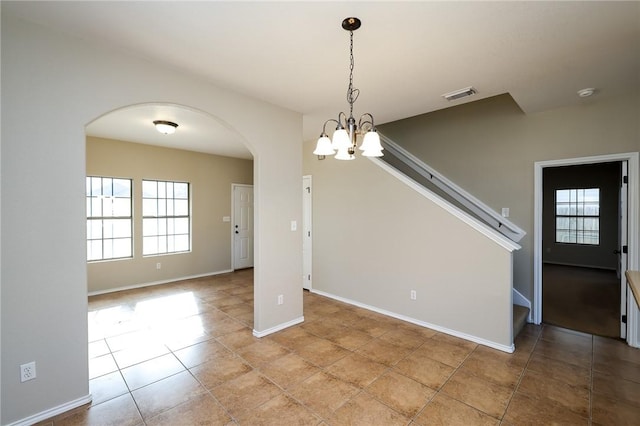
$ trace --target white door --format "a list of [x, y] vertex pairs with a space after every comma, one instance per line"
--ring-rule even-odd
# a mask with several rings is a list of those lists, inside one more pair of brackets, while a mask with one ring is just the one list
[[625, 273], [627, 269], [628, 233], [628, 211], [627, 213], [628, 205], [627, 201], [628, 197], [628, 161], [622, 161], [622, 181], [620, 191], [619, 220], [619, 230], [618, 239], [619, 243], [617, 251], [619, 260], [618, 267], [618, 277], [620, 280], [621, 297], [620, 306], [621, 317], [620, 328], [620, 337], [626, 340], [627, 328], [627, 323], [622, 321], [627, 319], [627, 285]]
[[303, 270], [302, 285], [304, 289], [310, 290], [312, 286], [311, 276], [312, 270], [312, 186], [311, 176], [303, 176], [303, 184], [302, 186], [303, 194]]
[[253, 225], [254, 221], [253, 214], [253, 185], [248, 185], [232, 184], [233, 208], [233, 219], [232, 223], [233, 241], [233, 270], [253, 267]]

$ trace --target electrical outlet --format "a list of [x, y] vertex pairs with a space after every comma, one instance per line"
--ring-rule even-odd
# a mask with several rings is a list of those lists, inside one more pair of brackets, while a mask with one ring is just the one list
[[283, 295], [278, 295], [277, 301], [278, 305], [283, 305], [284, 301], [284, 299]]
[[20, 368], [20, 372], [21, 382], [32, 380], [36, 378], [36, 365], [35, 361], [29, 363], [21, 365]]
[[157, 263], [156, 264], [156, 269], [159, 270], [161, 269], [161, 263], [159, 262]]
[[416, 290], [411, 290], [410, 293], [410, 299], [413, 300], [417, 300], [417, 294]]

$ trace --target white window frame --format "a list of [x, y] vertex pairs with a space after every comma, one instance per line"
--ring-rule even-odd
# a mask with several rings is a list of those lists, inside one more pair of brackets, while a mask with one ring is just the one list
[[[191, 252], [191, 184], [187, 182], [148, 179], [142, 179], [142, 246], [144, 257]], [[182, 188], [186, 185], [186, 198], [173, 192], [176, 187]], [[155, 184], [155, 190], [151, 189]]]
[[[555, 242], [561, 244], [596, 246], [600, 246], [600, 188], [567, 188], [555, 190], [554, 194], [555, 236]], [[594, 243], [590, 238], [584, 237], [595, 230], [591, 229], [585, 229], [585, 219], [596, 220], [598, 224], [596, 238]], [[586, 191], [597, 191], [597, 214], [587, 212], [589, 206], [595, 201], [586, 199]], [[559, 192], [568, 192], [569, 197], [569, 201], [559, 201]], [[565, 228], [558, 228], [559, 219], [567, 219], [569, 226]], [[558, 239], [559, 230], [566, 231], [565, 236], [570, 238], [568, 241], [566, 238]], [[560, 205], [566, 206], [567, 213], [559, 213], [559, 209]]]
[[[128, 259], [133, 258], [133, 180], [129, 178], [123, 178], [104, 176], [86, 176], [86, 220], [87, 262], [95, 262]], [[121, 194], [114, 194], [114, 181], [128, 181], [128, 197]], [[114, 255], [115, 245], [128, 242], [129, 251], [127, 255]], [[99, 245], [100, 256], [94, 256], [94, 250]], [[126, 211], [128, 207], [128, 215]]]

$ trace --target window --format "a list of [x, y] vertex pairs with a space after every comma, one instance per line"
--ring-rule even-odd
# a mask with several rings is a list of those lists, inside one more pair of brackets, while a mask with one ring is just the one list
[[588, 189], [570, 189], [556, 190], [555, 196], [556, 214], [556, 242], [561, 243], [593, 245], [599, 245], [599, 188], [592, 188]]
[[132, 257], [132, 214], [131, 193], [132, 181], [128, 179], [88, 176], [86, 180], [87, 243], [87, 261], [94, 261]]
[[171, 253], [185, 252], [190, 250], [190, 213], [189, 184], [182, 182], [171, 182], [147, 180], [142, 180], [143, 203], [142, 207], [143, 221], [143, 255], [153, 255]]

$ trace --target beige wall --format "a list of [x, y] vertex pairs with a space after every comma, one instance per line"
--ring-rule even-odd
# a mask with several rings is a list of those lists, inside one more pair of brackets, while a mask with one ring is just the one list
[[[512, 346], [511, 315], [511, 270], [512, 253], [395, 178], [366, 158], [360, 157], [353, 161], [340, 161], [330, 158], [319, 162], [312, 154], [313, 142], [305, 144], [304, 172], [313, 176], [313, 289], [399, 315], [506, 350]], [[417, 301], [410, 300], [410, 290], [417, 290]]]
[[578, 106], [525, 115], [507, 94], [379, 126], [380, 131], [498, 212], [504, 207], [510, 207], [510, 220], [526, 231], [527, 235], [520, 242], [523, 248], [514, 254], [514, 286], [533, 302], [533, 234], [534, 212], [534, 163], [538, 161], [640, 151], [640, 97], [637, 92], [621, 97], [607, 97], [604, 92], [600, 97], [586, 99]]
[[[302, 118], [300, 114], [217, 87], [207, 82], [148, 61], [65, 35], [11, 16], [3, 9], [1, 26], [2, 81], [1, 248], [1, 370], [1, 423], [6, 424], [57, 410], [65, 410], [87, 401], [88, 395], [86, 218], [85, 211], [86, 141], [85, 126], [103, 114], [128, 106], [147, 103], [165, 103], [188, 107], [211, 116], [239, 135], [254, 156], [253, 173], [255, 201], [255, 301], [254, 330], [264, 332], [302, 318], [302, 272], [301, 233], [290, 229], [291, 220], [301, 221], [302, 207], [301, 181], [302, 171]], [[38, 379], [23, 383], [19, 381], [19, 365], [31, 361], [37, 362]], [[284, 295], [285, 305], [277, 305], [277, 296]]]
[[[223, 216], [231, 216], [231, 183], [252, 184], [253, 161], [105, 139], [87, 137], [87, 175], [133, 178], [134, 246], [134, 255], [132, 259], [92, 262], [88, 263], [88, 292], [102, 292], [118, 288], [168, 281], [172, 279], [223, 272], [232, 270], [231, 243], [231, 222], [223, 222]], [[188, 253], [142, 257], [141, 183], [143, 179], [150, 179], [189, 182], [192, 194], [191, 201], [192, 250]], [[161, 262], [161, 270], [156, 269], [156, 262]]]

